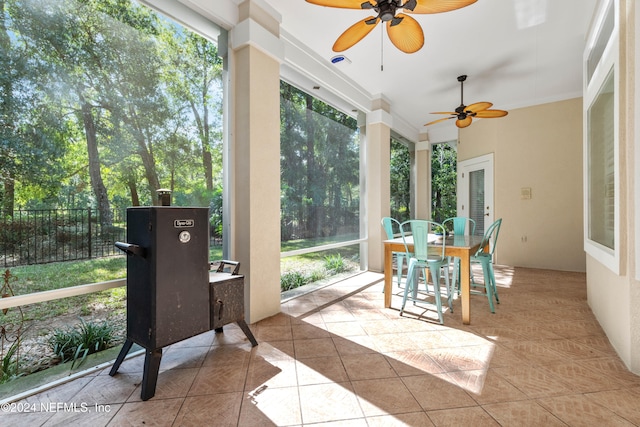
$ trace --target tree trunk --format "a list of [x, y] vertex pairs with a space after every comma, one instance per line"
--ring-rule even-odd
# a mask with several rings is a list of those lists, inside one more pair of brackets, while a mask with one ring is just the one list
[[160, 185], [155, 165], [155, 161], [151, 145], [146, 143], [146, 139], [144, 133], [137, 120], [136, 113], [134, 109], [130, 105], [129, 110], [130, 115], [125, 119], [132, 127], [134, 137], [138, 144], [139, 149], [138, 152], [141, 158], [145, 171], [145, 176], [147, 180], [152, 200], [152, 205], [159, 205], [159, 200], [157, 190], [160, 189]]
[[156, 172], [154, 156], [152, 152], [148, 147], [142, 135], [138, 132], [136, 139], [138, 143], [139, 149], [138, 151], [141, 157], [145, 171], [145, 175], [148, 183], [153, 205], [159, 205], [157, 190], [160, 189], [160, 183]]
[[127, 179], [127, 185], [130, 191], [131, 199], [132, 206], [140, 206], [139, 194], [138, 193], [136, 181], [134, 176], [128, 174]]
[[3, 215], [6, 217], [13, 217], [14, 210], [15, 208], [14, 204], [15, 198], [15, 183], [14, 178], [12, 173], [10, 172], [7, 177], [4, 178], [4, 189], [2, 197], [2, 201]]
[[[0, 58], [5, 68], [3, 72], [1, 88], [2, 97], [0, 100], [0, 125], [3, 139], [8, 139], [13, 137], [15, 127], [13, 105], [13, 89], [12, 80], [8, 74], [11, 73], [10, 56], [11, 42], [7, 30], [5, 20], [5, 0], [0, 0], [0, 44], [1, 54]], [[15, 198], [15, 180], [14, 163], [9, 153], [2, 150], [0, 154], [4, 159], [0, 163], [5, 170], [0, 174], [0, 178], [3, 183], [3, 192], [0, 196], [0, 200], [2, 204], [0, 213], [6, 216], [13, 217]]]
[[95, 122], [93, 117], [91, 105], [86, 102], [80, 94], [83, 124], [84, 124], [89, 164], [89, 170], [92, 189], [96, 198], [97, 205], [100, 217], [100, 223], [103, 229], [110, 228], [112, 224], [112, 216], [107, 191], [101, 176], [101, 166], [97, 143]]
[[203, 102], [204, 114], [204, 119], [200, 117], [199, 111], [198, 111], [194, 102], [190, 100], [190, 105], [194, 116], [199, 133], [202, 147], [202, 159], [205, 176], [206, 187], [209, 192], [213, 191], [213, 173], [212, 158], [209, 143], [210, 143], [209, 136], [208, 113], [208, 109], [205, 102]]

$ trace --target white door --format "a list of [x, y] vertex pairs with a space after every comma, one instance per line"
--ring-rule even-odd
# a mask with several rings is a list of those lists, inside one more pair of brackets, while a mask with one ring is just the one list
[[463, 161], [458, 164], [458, 180], [457, 215], [474, 219], [476, 223], [475, 235], [483, 235], [485, 229], [494, 221], [493, 204], [493, 153]]

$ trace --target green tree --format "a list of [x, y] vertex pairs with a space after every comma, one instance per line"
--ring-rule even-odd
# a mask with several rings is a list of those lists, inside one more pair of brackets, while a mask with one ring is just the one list
[[457, 162], [457, 153], [449, 144], [443, 143], [432, 145], [431, 165], [432, 171], [432, 219], [437, 222], [441, 222], [447, 218], [456, 216], [457, 208], [456, 190], [457, 174], [456, 170]]
[[390, 178], [391, 204], [390, 208], [391, 216], [401, 222], [411, 219], [410, 200], [411, 202], [410, 185], [410, 154], [408, 148], [398, 141], [392, 138], [391, 143]]
[[37, 188], [41, 190], [37, 195], [40, 200], [53, 198], [60, 186], [61, 166], [52, 160], [60, 158], [64, 150], [64, 146], [59, 128], [64, 127], [64, 119], [47, 107], [47, 99], [45, 94], [36, 90], [38, 85], [42, 82], [42, 70], [35, 67], [30, 61], [29, 48], [25, 46], [16, 30], [16, 20], [10, 15], [21, 3], [10, 0], [1, 0], [0, 5], [0, 81], [0, 181], [3, 187], [0, 191], [1, 209], [5, 215], [12, 216], [16, 198], [16, 185], [20, 185], [24, 188]]
[[27, 206], [47, 207], [51, 205], [86, 206], [89, 201], [97, 205], [104, 226], [110, 224], [112, 202], [129, 205], [156, 203], [156, 189], [169, 186], [181, 203], [205, 206], [221, 191], [222, 149], [222, 107], [221, 64], [214, 44], [130, 0], [0, 0], [0, 60], [3, 66], [0, 72], [0, 194], [3, 210], [12, 212], [14, 198]]
[[293, 237], [294, 229], [298, 238], [333, 236], [357, 223], [357, 208], [359, 201], [359, 156], [356, 120], [304, 92], [282, 82], [281, 87], [281, 148], [282, 224], [283, 241]]
[[215, 183], [213, 178], [221, 172], [222, 146], [222, 129], [220, 119], [222, 112], [222, 98], [221, 94], [222, 82], [222, 61], [218, 54], [216, 45], [195, 33], [183, 32], [165, 32], [163, 40], [168, 48], [164, 50], [166, 65], [163, 71], [164, 78], [168, 85], [168, 89], [175, 100], [183, 105], [182, 117], [185, 122], [192, 123], [192, 127], [196, 132], [200, 147], [206, 189], [212, 196]]

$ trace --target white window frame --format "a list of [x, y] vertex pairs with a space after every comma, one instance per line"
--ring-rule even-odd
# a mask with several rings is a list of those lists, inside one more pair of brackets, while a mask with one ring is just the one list
[[[619, 49], [619, 12], [618, 3], [613, 0], [601, 0], [598, 4], [588, 36], [583, 58], [583, 183], [584, 195], [583, 199], [584, 227], [584, 248], [587, 253], [616, 274], [620, 274], [620, 209], [619, 138], [619, 87], [620, 75], [618, 63]], [[614, 222], [614, 247], [610, 248], [590, 239], [589, 234], [590, 224], [589, 211], [590, 196], [589, 187], [589, 131], [588, 112], [612, 70], [614, 82], [614, 196], [615, 203]], [[606, 14], [610, 7], [613, 7], [614, 19], [614, 26], [605, 48], [590, 79], [588, 73], [588, 64], [589, 58], [603, 29]]]

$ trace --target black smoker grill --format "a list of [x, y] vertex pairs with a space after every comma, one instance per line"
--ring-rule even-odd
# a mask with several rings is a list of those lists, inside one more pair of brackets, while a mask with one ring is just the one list
[[[209, 221], [208, 208], [195, 208], [164, 206], [149, 207], [133, 207], [127, 209], [127, 239], [129, 243], [116, 242], [116, 246], [127, 253], [127, 338], [110, 372], [111, 377], [115, 374], [134, 342], [146, 349], [141, 394], [142, 401], [154, 396], [163, 347], [167, 346], [213, 329], [220, 333], [224, 325], [236, 321], [254, 347], [257, 343], [244, 319], [244, 281], [242, 275], [238, 275], [239, 263], [223, 260], [216, 272], [210, 272], [209, 253]], [[236, 268], [230, 273], [224, 271], [229, 264]]]

